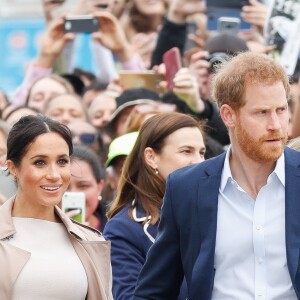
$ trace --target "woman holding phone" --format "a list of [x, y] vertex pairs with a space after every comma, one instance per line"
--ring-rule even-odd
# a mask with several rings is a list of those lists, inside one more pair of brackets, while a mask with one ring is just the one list
[[[205, 149], [201, 124], [192, 117], [181, 113], [171, 112], [167, 113], [161, 113], [151, 117], [142, 125], [134, 148], [126, 159], [124, 164], [116, 198], [113, 202], [108, 213], [109, 220], [104, 231], [105, 238], [111, 241], [112, 247], [113, 295], [115, 300], [127, 300], [132, 299], [138, 275], [146, 259], [147, 252], [155, 239], [165, 190], [167, 176], [173, 171], [179, 168], [204, 161]], [[179, 299], [186, 299], [187, 295], [184, 286]]]
[[107, 220], [106, 215], [106, 208], [102, 201], [101, 193], [104, 186], [105, 170], [100, 164], [98, 157], [91, 149], [83, 145], [74, 145], [74, 149], [71, 162], [71, 174], [72, 174], [68, 190], [70, 192], [81, 192], [85, 194], [86, 205], [85, 210], [85, 222], [90, 226], [103, 232], [103, 230]]
[[109, 242], [105, 241], [100, 232], [87, 226], [83, 226], [70, 220], [57, 206], [69, 184], [71, 174], [70, 169], [70, 159], [73, 149], [71, 134], [68, 127], [43, 115], [22, 117], [12, 128], [9, 134], [7, 144], [7, 158], [6, 162], [9, 172], [15, 179], [17, 187], [16, 195], [4, 203], [0, 208], [0, 299], [6, 300], [11, 299], [48, 299], [75, 300], [112, 299], [110, 287], [111, 281], [109, 253], [110, 249]]

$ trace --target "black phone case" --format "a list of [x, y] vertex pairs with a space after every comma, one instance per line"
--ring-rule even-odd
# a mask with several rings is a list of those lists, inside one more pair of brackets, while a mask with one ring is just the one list
[[98, 25], [99, 27], [98, 20], [97, 18], [90, 17], [92, 18], [87, 18], [69, 19], [65, 19], [64, 26], [64, 30], [67, 34], [69, 32], [76, 33], [90, 33], [98, 31]]

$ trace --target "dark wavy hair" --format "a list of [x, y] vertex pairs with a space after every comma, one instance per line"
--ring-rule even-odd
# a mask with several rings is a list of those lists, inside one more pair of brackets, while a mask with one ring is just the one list
[[9, 133], [7, 141], [7, 160], [11, 160], [16, 166], [19, 166], [22, 159], [26, 153], [29, 147], [34, 141], [37, 137], [45, 133], [54, 132], [58, 134], [65, 140], [68, 145], [69, 151], [69, 155], [72, 155], [73, 151], [73, 147], [71, 133], [68, 127], [42, 114], [35, 115], [37, 116], [31, 115], [25, 116], [21, 118], [17, 123], [15, 123]]

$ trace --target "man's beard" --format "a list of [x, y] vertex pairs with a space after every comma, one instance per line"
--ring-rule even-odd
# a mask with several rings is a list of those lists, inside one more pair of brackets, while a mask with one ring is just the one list
[[[270, 134], [262, 136], [258, 139], [254, 139], [249, 133], [241, 124], [239, 119], [236, 128], [236, 138], [239, 145], [242, 151], [251, 159], [259, 163], [274, 162], [280, 157], [284, 150], [287, 140], [287, 133], [284, 134], [280, 131], [275, 131]], [[272, 146], [271, 142], [268, 146], [268, 140], [277, 140], [280, 139], [280, 143], [274, 144]]]

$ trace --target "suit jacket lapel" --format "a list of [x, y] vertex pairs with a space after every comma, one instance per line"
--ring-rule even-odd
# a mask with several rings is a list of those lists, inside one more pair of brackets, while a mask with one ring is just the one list
[[[295, 278], [298, 266], [299, 259], [300, 237], [300, 157], [299, 153], [288, 149], [285, 149], [285, 169], [286, 187], [285, 200], [286, 204], [285, 206], [286, 242], [287, 262], [291, 278], [293, 283], [295, 283]], [[297, 288], [299, 292], [300, 285]]]
[[[199, 182], [198, 203], [197, 214], [199, 218], [198, 224], [201, 243], [199, 254], [195, 262], [192, 274], [191, 289], [190, 298], [203, 300], [210, 299], [213, 286], [214, 274], [214, 260], [217, 220], [218, 195], [225, 155], [221, 155], [208, 163], [206, 170], [207, 177], [200, 177]], [[286, 148], [285, 153], [285, 171], [286, 185], [285, 200], [286, 204], [285, 209], [287, 263], [291, 279], [298, 295], [300, 291], [300, 271], [297, 274], [300, 250], [300, 153]], [[295, 280], [296, 275], [299, 279]]]
[[198, 237], [194, 237], [201, 240], [200, 251], [194, 265], [192, 274], [191, 293], [191, 299], [210, 299], [214, 277], [214, 260], [216, 236], [217, 218], [218, 197], [222, 171], [224, 163], [225, 154], [222, 155], [206, 163], [208, 163], [204, 176], [199, 178], [199, 185], [197, 206], [198, 224]]

